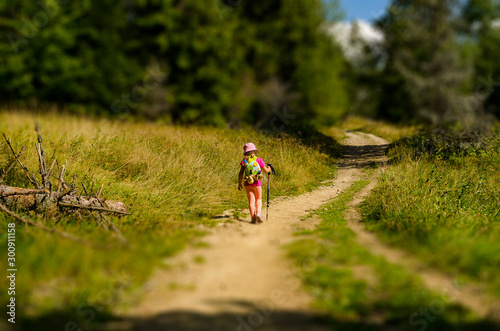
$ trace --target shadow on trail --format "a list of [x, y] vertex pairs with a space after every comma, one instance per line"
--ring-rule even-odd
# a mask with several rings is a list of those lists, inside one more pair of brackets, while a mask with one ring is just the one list
[[212, 315], [197, 313], [186, 311], [178, 311], [157, 315], [152, 318], [146, 319], [130, 320], [117, 322], [116, 326], [127, 328], [120, 330], [135, 331], [158, 331], [163, 330], [190, 331], [206, 331], [210, 330], [223, 331], [251, 331], [255, 330], [292, 331], [306, 330], [315, 331], [326, 331], [330, 329], [314, 316], [310, 316], [299, 312], [291, 311], [282, 311], [268, 312], [267, 317], [261, 312], [256, 310], [248, 314], [223, 313]]
[[[376, 331], [380, 330], [413, 331], [421, 329], [425, 322], [425, 331], [449, 330], [472, 331], [482, 330], [487, 331], [499, 330], [499, 326], [487, 321], [472, 322], [465, 320], [448, 321], [438, 316], [433, 316], [433, 321], [427, 321], [421, 316], [415, 319], [419, 324], [410, 325], [409, 320], [410, 313], [419, 309], [407, 311], [397, 307], [393, 310], [377, 309], [373, 306], [372, 314], [378, 314], [373, 322], [365, 321], [348, 321], [336, 319], [325, 315], [305, 313], [301, 311], [287, 310], [276, 311], [269, 308], [257, 308], [252, 303], [245, 301], [232, 301], [223, 300], [212, 302], [222, 312], [215, 314], [207, 314], [185, 310], [171, 311], [148, 317], [132, 317], [122, 318], [115, 316], [98, 314], [93, 323], [86, 323], [82, 315], [75, 320], [74, 310], [52, 312], [34, 319], [18, 321], [14, 327], [5, 331], [31, 330], [44, 331], [67, 330], [77, 331], [92, 330], [125, 331], [287, 331], [317, 331], [340, 330], [345, 331], [356, 330]], [[244, 308], [248, 313], [240, 313], [224, 312], [224, 307], [229, 305]], [[92, 315], [84, 315], [86, 319]], [[462, 309], [456, 306], [457, 311]]]
[[288, 136], [298, 140], [303, 145], [318, 151], [327, 155], [334, 160], [342, 157], [342, 144], [333, 137], [325, 134], [319, 131], [314, 127], [306, 125], [296, 125], [298, 126], [288, 127], [285, 132], [272, 134], [264, 133], [270, 136], [281, 140], [284, 136]]
[[355, 146], [345, 145], [343, 148], [343, 158], [338, 164], [339, 169], [356, 169], [368, 167], [374, 167], [383, 166], [386, 162], [386, 152], [389, 145], [373, 145]]
[[[343, 145], [332, 137], [324, 134], [314, 129], [306, 128], [302, 130], [298, 129], [294, 132], [288, 133], [292, 136], [300, 140], [301, 143], [308, 147], [316, 149], [334, 159], [338, 160], [337, 165], [339, 169], [350, 169], [370, 167], [376, 167], [384, 165], [386, 161], [386, 152], [389, 147], [389, 144], [381, 145], [365, 145], [359, 146]], [[347, 131], [351, 133], [356, 131]]]
[[[409, 325], [408, 319], [380, 324], [359, 322], [341, 322], [322, 316], [309, 315], [295, 311], [281, 311], [273, 312], [267, 319], [260, 311], [255, 311], [248, 315], [241, 315], [230, 313], [225, 313], [214, 315], [208, 315], [183, 311], [179, 311], [158, 315], [149, 319], [118, 322], [117, 326], [127, 327], [124, 329], [106, 329], [110, 330], [145, 331], [164, 331], [168, 330], [177, 331], [276, 331], [318, 331], [339, 330], [346, 331], [371, 330], [375, 331], [386, 330], [416, 331], [421, 328]], [[487, 323], [478, 323], [454, 325], [442, 320], [436, 320], [427, 325], [426, 330], [460, 330], [464, 331], [491, 330], [497, 330], [499, 328]]]

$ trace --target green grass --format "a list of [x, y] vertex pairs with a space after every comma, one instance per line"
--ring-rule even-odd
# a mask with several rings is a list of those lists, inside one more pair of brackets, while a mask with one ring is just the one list
[[414, 134], [419, 130], [419, 126], [411, 125], [397, 125], [381, 121], [377, 121], [360, 117], [352, 116], [347, 118], [341, 123], [341, 127], [343, 130], [360, 131], [373, 134], [382, 137], [391, 143], [400, 139], [410, 136]]
[[410, 139], [404, 139], [394, 144], [388, 153], [393, 162], [381, 178], [378, 186], [367, 200], [363, 208], [368, 229], [374, 231], [387, 242], [410, 251], [420, 257], [422, 261], [465, 280], [470, 280], [483, 283], [492, 295], [500, 298], [500, 141], [498, 137], [477, 140], [474, 147], [462, 138], [456, 140], [451, 136], [417, 136]]
[[[411, 274], [404, 268], [388, 263], [382, 258], [371, 254], [368, 249], [357, 244], [354, 233], [349, 229], [343, 216], [347, 203], [352, 200], [354, 194], [366, 185], [369, 181], [362, 180], [354, 184], [334, 201], [316, 212], [323, 219], [316, 230], [299, 233], [308, 237], [298, 240], [287, 246], [288, 253], [295, 260], [298, 274], [308, 290], [315, 298], [314, 305], [327, 315], [326, 319], [334, 328], [344, 330], [379, 330], [388, 328], [396, 330], [461, 330], [494, 329], [488, 322], [482, 322], [459, 306], [452, 304], [440, 293], [433, 293], [427, 290], [417, 275]], [[429, 318], [425, 317], [420, 309], [426, 309], [431, 314]]]
[[[273, 165], [278, 172], [271, 182], [273, 196], [296, 195], [314, 188], [323, 180], [332, 179], [335, 174], [334, 159], [339, 147], [332, 138], [317, 136], [301, 139], [285, 135], [278, 137], [262, 135], [252, 129], [230, 130], [199, 127], [186, 128], [143, 123], [119, 122], [102, 119], [90, 119], [50, 114], [36, 116], [28, 113], [0, 112], [0, 132], [4, 132], [13, 143], [15, 150], [19, 151], [24, 144], [29, 145], [21, 160], [34, 172], [38, 170], [38, 162], [34, 146], [36, 135], [34, 129], [35, 120], [40, 122], [48, 164], [54, 159], [67, 166], [66, 179], [78, 173], [78, 182], [96, 190], [104, 183], [103, 197], [125, 202], [133, 216], [112, 219], [131, 243], [130, 247], [122, 247], [114, 236], [98, 227], [92, 218], [77, 219], [73, 217], [54, 218], [50, 215], [26, 215], [45, 225], [69, 232], [94, 242], [110, 246], [107, 250], [78, 244], [39, 230], [18, 225], [16, 234], [18, 273], [16, 294], [19, 311], [25, 312], [20, 318], [18, 326], [25, 329], [36, 329], [35, 324], [42, 323], [48, 327], [63, 329], [68, 320], [80, 321], [86, 318], [76, 310], [83, 305], [101, 307], [93, 321], [107, 317], [111, 307], [121, 304], [124, 293], [136, 292], [155, 268], [161, 266], [161, 260], [178, 252], [189, 243], [196, 245], [198, 238], [205, 233], [198, 225], [213, 226], [217, 221], [210, 218], [227, 209], [244, 209], [247, 205], [245, 193], [237, 191], [237, 180], [244, 142], [253, 141], [260, 150], [258, 155]], [[6, 177], [4, 185], [31, 187], [22, 170], [17, 167]], [[5, 142], [0, 141], [0, 171], [13, 160]], [[0, 213], [0, 246], [6, 247], [6, 223], [12, 220]], [[8, 299], [5, 291], [1, 291], [0, 302], [5, 303]], [[0, 288], [8, 288], [5, 277], [0, 280]], [[112, 299], [103, 299], [101, 294], [109, 292]], [[1, 250], [2, 261], [6, 260], [6, 250]]]

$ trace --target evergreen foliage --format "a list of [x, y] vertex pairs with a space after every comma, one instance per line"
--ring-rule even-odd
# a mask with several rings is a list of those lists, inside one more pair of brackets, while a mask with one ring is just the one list
[[463, 8], [463, 15], [465, 29], [476, 45], [476, 51], [474, 65], [477, 78], [477, 86], [476, 90], [486, 94], [485, 107], [486, 111], [494, 114], [500, 118], [500, 65], [498, 58], [500, 51], [500, 1], [496, 0], [469, 0]]
[[399, 10], [389, 10], [386, 14], [378, 23], [385, 35], [384, 47], [387, 54], [387, 62], [385, 67], [379, 112], [381, 116], [394, 120], [408, 119], [417, 117], [435, 124], [443, 124], [446, 114], [453, 111], [462, 101], [462, 93], [463, 83], [470, 75], [469, 70], [461, 63], [460, 54], [460, 46], [456, 39], [454, 17], [457, 1], [453, 0], [438, 1], [434, 0], [417, 0], [413, 1], [399, 0], [394, 0], [391, 5]]
[[244, 0], [209, 1], [181, 0], [129, 0], [123, 1], [101, 0], [70, 1], [66, 0], [20, 1], [6, 0], [0, 6], [0, 57], [0, 90], [3, 104], [34, 108], [57, 106], [73, 111], [118, 116], [132, 116], [185, 124], [232, 125], [246, 122], [265, 128], [274, 110], [288, 106], [298, 116], [311, 122], [330, 124], [340, 117], [347, 107], [348, 101], [343, 74], [345, 62], [339, 49], [323, 30], [328, 17], [336, 17], [338, 9], [335, 1], [329, 3], [329, 12], [322, 0], [272, 0], [260, 3]]

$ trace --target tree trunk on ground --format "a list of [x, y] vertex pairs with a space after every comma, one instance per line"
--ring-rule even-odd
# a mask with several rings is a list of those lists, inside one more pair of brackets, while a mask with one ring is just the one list
[[[53, 171], [57, 161], [53, 160], [51, 166], [47, 167], [42, 141], [43, 141], [37, 124], [38, 143], [35, 143], [39, 161], [39, 170], [41, 181], [21, 162], [20, 158], [26, 147], [25, 145], [20, 152], [16, 154], [8, 138], [4, 135], [5, 140], [15, 158], [0, 176], [0, 184], [17, 162], [35, 188], [31, 189], [0, 185], [0, 211], [9, 215], [16, 220], [79, 242], [86, 243], [87, 241], [56, 229], [47, 227], [20, 216], [10, 209], [14, 208], [42, 213], [77, 213], [78, 217], [82, 214], [93, 214], [96, 220], [104, 229], [113, 231], [122, 243], [127, 244], [126, 240], [118, 229], [105, 214], [122, 216], [129, 214], [124, 203], [115, 201], [108, 201], [101, 197], [103, 186], [95, 193], [89, 194], [84, 184], [82, 184], [85, 196], [77, 194], [76, 174], [75, 173], [71, 184], [66, 183], [64, 179], [66, 168], [65, 164], [61, 166], [59, 177], [53, 176]], [[58, 179], [59, 182], [55, 190], [50, 177]]]
[[15, 207], [24, 210], [32, 210], [36, 212], [59, 211], [69, 211], [77, 209], [82, 209], [90, 211], [94, 210], [119, 214], [128, 214], [126, 207], [122, 202], [112, 201], [90, 196], [79, 196], [70, 191], [64, 194], [43, 189], [27, 189], [0, 185], [0, 202], [10, 208]]

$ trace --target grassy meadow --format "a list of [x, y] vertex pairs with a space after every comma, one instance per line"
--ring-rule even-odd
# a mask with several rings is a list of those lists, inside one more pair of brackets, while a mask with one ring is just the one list
[[[335, 175], [334, 161], [340, 150], [338, 145], [331, 137], [315, 136], [301, 139], [287, 135], [273, 136], [262, 135], [252, 129], [232, 130], [198, 127], [187, 128], [146, 123], [119, 122], [102, 119], [92, 119], [48, 114], [39, 116], [34, 114], [0, 111], [0, 130], [11, 140], [17, 152], [27, 143], [27, 148], [21, 159], [35, 174], [38, 170], [38, 161], [34, 145], [36, 140], [35, 121], [40, 124], [48, 163], [57, 158], [59, 166], [66, 164], [66, 178], [71, 179], [74, 173], [78, 173], [78, 182], [95, 191], [104, 183], [103, 197], [125, 203], [133, 215], [112, 220], [130, 242], [130, 246], [122, 246], [113, 234], [100, 228], [93, 218], [59, 217], [52, 215], [23, 214], [45, 225], [74, 234], [97, 244], [105, 244], [105, 248], [83, 245], [34, 228], [18, 225], [16, 233], [18, 266], [22, 271], [18, 272], [16, 295], [19, 310], [28, 315], [19, 317], [17, 327], [31, 330], [36, 324], [62, 328], [70, 321], [98, 322], [114, 306], [127, 303], [125, 298], [140, 298], [141, 286], [155, 267], [167, 267], [163, 262], [164, 258], [173, 255], [188, 244], [201, 245], [204, 229], [226, 220], [214, 220], [213, 217], [228, 209], [242, 210], [247, 206], [245, 194], [237, 190], [237, 178], [244, 144], [252, 140], [260, 150], [258, 155], [276, 168], [277, 174], [271, 180], [271, 196], [296, 195], [309, 190]], [[3, 184], [13, 186], [32, 187], [20, 167], [16, 166], [7, 176]], [[0, 140], [0, 169], [2, 172], [13, 159], [6, 143]], [[6, 224], [11, 219], [0, 213], [0, 220], [5, 226], [0, 232], [0, 245], [6, 246]], [[95, 316], [90, 318], [79, 310], [82, 306], [97, 307]], [[7, 292], [1, 292], [0, 301], [6, 303]], [[4, 277], [0, 282], [2, 288], [7, 288], [7, 281]], [[6, 250], [2, 251], [2, 260], [6, 260]]]
[[[350, 117], [339, 127], [328, 128], [312, 136], [264, 135], [249, 128], [233, 130], [204, 127], [184, 127], [49, 114], [41, 115], [5, 111], [0, 113], [0, 130], [11, 140], [17, 152], [26, 144], [27, 148], [21, 159], [36, 174], [39, 165], [34, 146], [36, 138], [34, 123], [40, 123], [48, 163], [58, 159], [57, 171], [65, 163], [67, 179], [78, 173], [78, 182], [95, 191], [104, 183], [103, 197], [125, 203], [133, 215], [112, 220], [131, 244], [123, 246], [112, 233], [104, 231], [92, 217], [22, 214], [40, 223], [79, 236], [97, 245], [83, 245], [37, 229], [20, 225], [16, 226], [17, 281], [16, 295], [18, 310], [23, 312], [14, 329], [30, 330], [42, 325], [48, 329], [63, 329], [74, 324], [87, 327], [112, 317], [112, 307], [131, 305], [142, 296], [145, 282], [155, 268], [169, 268], [165, 260], [188, 245], [203, 246], [203, 235], [208, 228], [232, 219], [213, 219], [226, 209], [243, 210], [247, 203], [244, 193], [237, 191], [237, 177], [244, 143], [252, 141], [260, 148], [259, 156], [276, 167], [277, 173], [272, 182], [272, 197], [296, 195], [310, 190], [336, 175], [334, 162], [342, 153], [338, 143], [344, 136], [343, 130], [359, 130], [379, 135], [391, 142], [388, 152], [390, 161], [380, 178], [378, 185], [361, 207], [366, 227], [388, 243], [413, 253], [425, 263], [456, 276], [457, 280], [478, 282], [493, 295], [500, 296], [500, 227], [500, 142], [497, 136], [464, 135], [457, 133], [438, 134], [423, 133], [419, 127], [395, 125]], [[370, 169], [364, 178], [316, 213], [323, 220], [317, 229], [297, 232], [297, 241], [287, 246], [288, 253], [297, 263], [297, 274], [314, 297], [316, 307], [327, 313], [330, 325], [347, 330], [377, 329], [383, 321], [402, 330], [412, 330], [424, 322], [418, 317], [409, 322], [410, 314], [437, 301], [444, 308], [427, 330], [473, 330], [490, 326], [443, 297], [426, 289], [419, 277], [372, 254], [355, 242], [354, 233], [347, 227], [342, 214], [354, 194], [368, 183]], [[2, 184], [13, 186], [32, 187], [22, 170], [17, 166], [7, 176]], [[0, 140], [0, 175], [13, 159], [6, 143]], [[6, 246], [7, 239], [5, 227], [0, 230], [0, 245]], [[11, 219], [0, 213], [0, 221], [5, 225]], [[5, 303], [8, 298], [6, 292], [1, 292], [0, 301]], [[6, 278], [0, 280], [0, 286], [8, 288]]]

